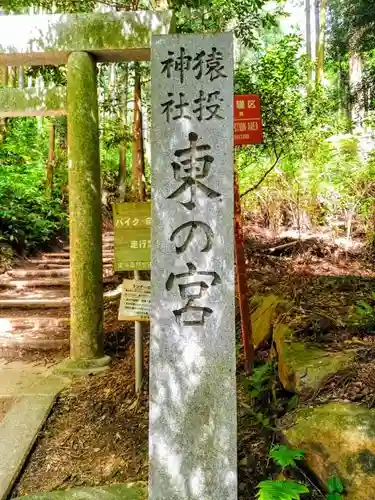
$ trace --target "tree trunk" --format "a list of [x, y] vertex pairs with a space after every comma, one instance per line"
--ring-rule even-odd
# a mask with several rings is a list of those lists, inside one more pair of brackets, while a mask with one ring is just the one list
[[306, 28], [306, 51], [308, 63], [308, 85], [310, 85], [312, 80], [312, 69], [311, 65], [312, 57], [312, 51], [311, 28], [311, 7], [310, 0], [305, 0], [305, 4]]
[[55, 161], [55, 132], [56, 128], [55, 121], [51, 120], [50, 126], [49, 141], [49, 151], [47, 167], [46, 178], [46, 194], [47, 198], [51, 198], [52, 194], [53, 184], [53, 177]]
[[315, 61], [317, 61], [319, 49], [319, 43], [320, 23], [320, 0], [315, 0], [315, 10], [314, 14], [315, 20], [315, 51], [314, 58], [315, 56]]
[[128, 111], [128, 82], [129, 78], [128, 71], [128, 64], [126, 64], [125, 71], [124, 83], [123, 94], [124, 98], [121, 103], [121, 112], [122, 110], [121, 119], [123, 128], [123, 132], [124, 136], [122, 143], [119, 148], [119, 155], [118, 198], [119, 202], [122, 203], [125, 201], [126, 193], [127, 160], [126, 156], [127, 152], [127, 123], [128, 119], [127, 115]]
[[364, 111], [363, 98], [361, 89], [362, 81], [362, 64], [361, 55], [358, 53], [352, 53], [349, 57], [349, 73], [350, 89], [352, 97], [351, 113], [350, 113], [352, 121], [356, 130], [360, 130], [361, 129], [365, 113]]
[[18, 85], [20, 89], [24, 89], [25, 83], [24, 67], [22, 66], [19, 67], [19, 72]]
[[317, 63], [316, 84], [323, 84], [324, 74], [324, 69], [325, 47], [325, 33], [326, 29], [327, 9], [327, 0], [321, 0], [320, 13], [319, 31], [317, 53]]
[[142, 118], [141, 103], [141, 80], [139, 63], [135, 62], [134, 104], [133, 115], [133, 151], [132, 155], [133, 185], [133, 194], [135, 198], [137, 197], [141, 200], [145, 200], [145, 173], [144, 166], [143, 143]]

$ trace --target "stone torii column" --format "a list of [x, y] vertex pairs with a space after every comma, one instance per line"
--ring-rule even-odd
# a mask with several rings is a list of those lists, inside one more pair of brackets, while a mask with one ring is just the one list
[[96, 64], [92, 56], [86, 52], [74, 52], [68, 57], [67, 72], [68, 143], [69, 203], [71, 283], [71, 315], [70, 360], [64, 366], [68, 369], [99, 369], [109, 364], [110, 358], [104, 355], [103, 320], [103, 280], [102, 249], [101, 183], [99, 141], [99, 123], [97, 89], [97, 71]]

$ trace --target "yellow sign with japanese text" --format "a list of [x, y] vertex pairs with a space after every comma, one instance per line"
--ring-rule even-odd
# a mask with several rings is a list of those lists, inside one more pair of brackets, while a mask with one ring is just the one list
[[149, 321], [149, 316], [151, 300], [151, 281], [131, 280], [123, 280], [122, 291], [118, 319], [121, 321]]
[[115, 251], [115, 271], [144, 270], [149, 270], [151, 267], [151, 202], [140, 202], [132, 203], [127, 203], [113, 204], [114, 239]]

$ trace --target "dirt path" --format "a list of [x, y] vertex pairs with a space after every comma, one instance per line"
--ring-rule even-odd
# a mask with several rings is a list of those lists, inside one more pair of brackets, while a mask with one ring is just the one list
[[[67, 355], [69, 343], [69, 280], [70, 270], [69, 247], [65, 247], [57, 252], [46, 253], [34, 258], [25, 261], [20, 265], [0, 276], [0, 355], [6, 357], [45, 356], [51, 352], [56, 359]], [[113, 257], [113, 233], [107, 231], [103, 236], [103, 275], [105, 287], [112, 287], [118, 282], [113, 273], [112, 263]]]

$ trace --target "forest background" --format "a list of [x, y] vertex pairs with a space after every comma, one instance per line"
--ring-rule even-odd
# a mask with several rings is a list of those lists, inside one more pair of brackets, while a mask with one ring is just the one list
[[[375, 0], [275, 0], [149, 0], [116, 1], [72, 0], [0, 0], [0, 15], [103, 11], [108, 10], [172, 9], [177, 33], [199, 33], [233, 30], [236, 37], [235, 93], [253, 93], [261, 96], [264, 133], [264, 144], [239, 148], [235, 154], [243, 203], [253, 219], [276, 232], [282, 227], [302, 231], [317, 229], [334, 233], [334, 228], [344, 226], [350, 239], [354, 220], [356, 231], [366, 238], [371, 249], [375, 241], [375, 220], [373, 213], [375, 198], [375, 14]], [[67, 151], [67, 125], [65, 117], [0, 119], [0, 248], [3, 258], [14, 253], [27, 254], [49, 245], [56, 237], [66, 235], [68, 226]], [[139, 178], [146, 178], [146, 192], [150, 194], [150, 63], [145, 63], [98, 64], [103, 209], [110, 216], [110, 202], [137, 199], [140, 190]], [[0, 68], [0, 87], [38, 87], [66, 84], [66, 67]]]

